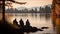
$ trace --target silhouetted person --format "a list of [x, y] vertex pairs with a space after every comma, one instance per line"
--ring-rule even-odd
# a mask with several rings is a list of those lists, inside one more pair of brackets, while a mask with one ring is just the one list
[[21, 18], [19, 22], [20, 26], [20, 34], [24, 34], [24, 23], [22, 19]]
[[14, 21], [13, 19], [13, 24], [19, 25], [18, 24], [18, 23], [16, 19]]
[[24, 23], [22, 19], [18, 22], [20, 23], [20, 27], [24, 27]]
[[27, 19], [25, 27], [26, 31], [29, 32], [32, 28], [32, 26], [30, 26], [30, 23], [28, 19]]
[[28, 19], [27, 18], [26, 25], [27, 26], [29, 27], [30, 25], [30, 23]]
[[43, 31], [42, 29], [38, 29], [37, 27], [32, 27], [30, 24], [29, 20], [27, 19], [24, 31], [28, 34], [31, 32]]

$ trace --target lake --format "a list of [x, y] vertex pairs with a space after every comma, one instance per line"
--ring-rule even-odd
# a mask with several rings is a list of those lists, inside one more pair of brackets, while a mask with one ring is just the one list
[[[26, 23], [27, 19], [29, 19], [30, 25], [33, 27], [41, 28], [42, 27], [50, 27], [48, 29], [44, 29], [44, 31], [38, 31], [34, 33], [33, 33], [32, 32], [28, 34], [44, 34], [50, 33], [51, 34], [55, 34], [54, 29], [53, 31], [53, 26], [51, 18], [49, 14], [41, 13], [43, 14], [39, 13], [9, 13], [9, 18], [6, 17], [6, 18], [11, 20], [9, 20], [13, 25], [13, 20], [16, 18], [18, 22], [19, 22], [20, 18], [21, 20], [21, 17], [24, 22], [24, 26]], [[6, 15], [8, 14], [7, 12]], [[26, 34], [28, 33], [23, 33]], [[46, 17], [46, 15], [47, 15], [47, 16]], [[19, 24], [19, 23], [18, 23], [18, 24]]]

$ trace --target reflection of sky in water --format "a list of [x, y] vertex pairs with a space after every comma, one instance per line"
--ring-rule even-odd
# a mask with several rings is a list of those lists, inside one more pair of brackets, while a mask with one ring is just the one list
[[29, 33], [32, 34], [40, 34], [44, 32], [46, 33], [46, 32], [54, 34], [53, 33], [53, 28], [52, 23], [50, 17], [47, 21], [44, 15], [42, 16], [41, 17], [39, 13], [28, 13], [30, 14], [26, 13], [19, 13], [21, 14], [17, 13], [19, 14], [15, 13], [17, 14], [13, 14], [9, 15], [13, 17], [11, 17], [11, 21], [12, 23], [15, 18], [16, 18], [19, 23], [20, 18], [21, 19], [22, 18], [24, 22], [25, 25], [26, 20], [29, 19], [31, 26], [35, 27], [40, 28], [43, 26], [48, 26], [50, 28], [45, 30], [45, 28], [43, 32]]

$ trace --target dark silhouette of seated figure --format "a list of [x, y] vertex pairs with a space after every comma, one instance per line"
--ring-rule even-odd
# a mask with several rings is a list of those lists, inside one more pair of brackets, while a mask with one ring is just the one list
[[13, 24], [19, 25], [18, 24], [18, 23], [16, 19], [13, 20]]
[[23, 28], [24, 27], [24, 23], [22, 19], [18, 22], [20, 23], [20, 27]]
[[25, 27], [25, 29], [28, 29], [25, 31], [30, 31], [30, 30], [32, 27], [31, 28], [30, 23], [28, 19], [27, 19]]
[[28, 19], [27, 18], [26, 25], [28, 28], [30, 25], [30, 23]]
[[24, 26], [25, 30], [24, 28], [25, 31], [25, 32], [29, 33], [30, 32], [42, 31], [44, 30], [39, 29], [36, 27], [32, 27], [30, 24], [29, 20], [27, 19], [25, 27]]
[[28, 19], [27, 18], [26, 24], [24, 28], [25, 32], [30, 32], [32, 28], [32, 26], [30, 26], [30, 23]]

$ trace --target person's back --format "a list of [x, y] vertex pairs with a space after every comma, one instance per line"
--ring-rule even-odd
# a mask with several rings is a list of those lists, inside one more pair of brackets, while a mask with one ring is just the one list
[[26, 26], [30, 26], [30, 23], [28, 19], [27, 18], [26, 25]]
[[19, 25], [18, 24], [18, 23], [16, 19], [14, 21], [13, 19], [13, 24]]
[[22, 19], [18, 22], [20, 23], [20, 27], [24, 27], [24, 23]]

